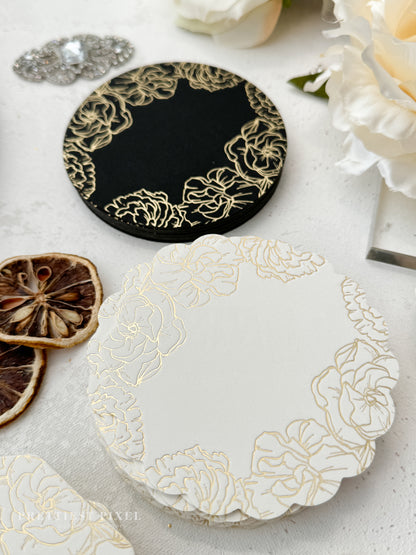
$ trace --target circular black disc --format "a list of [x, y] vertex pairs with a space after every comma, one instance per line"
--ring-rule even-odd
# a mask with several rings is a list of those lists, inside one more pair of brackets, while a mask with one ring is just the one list
[[284, 123], [275, 106], [257, 87], [232, 73], [212, 66], [182, 62], [152, 65], [138, 68], [114, 78], [94, 91], [76, 111], [67, 128], [64, 144], [64, 162], [70, 179], [89, 208], [109, 224], [130, 234], [159, 241], [187, 241], [207, 233], [223, 233], [245, 222], [261, 209], [273, 193], [278, 183], [286, 154], [287, 143]]

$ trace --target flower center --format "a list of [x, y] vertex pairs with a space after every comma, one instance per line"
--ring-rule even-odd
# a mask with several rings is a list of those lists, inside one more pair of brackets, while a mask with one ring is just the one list
[[136, 322], [135, 322], [128, 324], [128, 330], [132, 335], [136, 335], [140, 332], [140, 328]]
[[34, 299], [37, 304], [40, 304], [45, 305], [47, 302], [47, 296], [42, 292], [40, 291], [36, 293]]
[[264, 158], [266, 158], [274, 156], [274, 150], [272, 146], [273, 145], [267, 144], [266, 145], [265, 144], [261, 150], [261, 153]]
[[365, 398], [366, 402], [369, 406], [372, 406], [377, 405], [379, 400], [380, 394], [377, 390], [367, 390], [365, 394]]

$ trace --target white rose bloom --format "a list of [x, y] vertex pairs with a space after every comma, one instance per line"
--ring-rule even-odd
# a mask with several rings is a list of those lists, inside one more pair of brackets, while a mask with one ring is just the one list
[[211, 34], [218, 43], [237, 48], [246, 48], [260, 44], [266, 40], [272, 32], [280, 15], [283, 0], [174, 0], [177, 13], [177, 25], [191, 31]]
[[321, 84], [326, 76], [330, 75], [326, 89], [330, 99], [329, 106], [335, 127], [347, 133], [345, 141], [346, 157], [338, 164], [349, 173], [358, 175], [375, 164], [390, 188], [416, 199], [416, 0], [335, 0], [335, 14], [340, 23], [340, 28], [335, 31], [326, 33], [329, 37], [346, 35], [350, 37], [349, 44], [332, 46], [327, 54], [329, 69], [314, 86]]

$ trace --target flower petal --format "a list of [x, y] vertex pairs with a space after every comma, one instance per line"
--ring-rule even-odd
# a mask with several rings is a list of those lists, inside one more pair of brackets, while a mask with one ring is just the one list
[[380, 159], [377, 165], [381, 174], [384, 178], [388, 187], [394, 191], [400, 192], [411, 198], [416, 198], [416, 153], [415, 153], [389, 159], [387, 158]]

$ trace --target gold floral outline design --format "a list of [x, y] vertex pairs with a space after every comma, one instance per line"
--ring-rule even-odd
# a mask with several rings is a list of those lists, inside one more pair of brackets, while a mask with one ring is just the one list
[[248, 82], [245, 85], [245, 90], [251, 106], [258, 116], [267, 120], [272, 120], [274, 125], [280, 129], [284, 129], [284, 122], [279, 112], [276, 107], [266, 95], [252, 83]]
[[[216, 222], [235, 214], [267, 193], [279, 175], [284, 162], [285, 150], [273, 148], [271, 137], [273, 130], [276, 135], [274, 146], [285, 140], [283, 120], [269, 99], [251, 83], [246, 83], [245, 89], [248, 100], [254, 111], [261, 116], [244, 125], [239, 135], [224, 146], [224, 151], [231, 165], [212, 169], [204, 176], [192, 176], [185, 182], [181, 203], [172, 204], [164, 191], [151, 191], [143, 187], [130, 193], [116, 197], [104, 207], [104, 211], [115, 219], [127, 225], [142, 225], [158, 229], [176, 229], [185, 226], [191, 227], [206, 222]], [[99, 87], [81, 106], [72, 118], [64, 144], [64, 164], [71, 181], [85, 200], [90, 199], [96, 188], [94, 165], [89, 153], [106, 146], [112, 141], [112, 137], [130, 127], [133, 122], [128, 106], [145, 106], [156, 100], [166, 100], [175, 95], [178, 79], [187, 79], [190, 87], [214, 92], [226, 88], [232, 88], [243, 82], [242, 78], [223, 69], [203, 64], [180, 62], [146, 66], [130, 71]], [[242, 159], [246, 160], [256, 151], [257, 161], [248, 172], [242, 169], [242, 162], [231, 146], [239, 138], [246, 142], [245, 146], [246, 154], [242, 153]], [[273, 167], [268, 167], [273, 153], [284, 157]], [[262, 130], [260, 139], [256, 141], [255, 128], [261, 126], [266, 127], [268, 131]], [[261, 147], [267, 155], [266, 163], [261, 158]], [[232, 189], [236, 191], [237, 198], [230, 199]], [[249, 123], [250, 131], [245, 132]], [[209, 198], [209, 208], [205, 203]], [[95, 113], [101, 115], [97, 119]]]
[[221, 68], [204, 64], [181, 62], [175, 64], [175, 66], [177, 77], [187, 79], [191, 88], [196, 89], [201, 89], [213, 92], [227, 88], [232, 88], [241, 83], [243, 79], [237, 75]]
[[108, 451], [124, 459], [135, 458], [141, 461], [145, 454], [145, 442], [143, 432], [142, 414], [135, 402], [134, 396], [128, 391], [119, 389], [116, 382], [108, 375], [104, 384], [99, 378], [102, 371], [104, 362], [100, 347], [97, 346], [97, 353], [88, 357], [88, 362], [94, 370], [90, 380], [90, 386], [94, 391], [90, 396], [90, 400], [93, 410], [96, 427], [100, 430], [100, 437]]
[[342, 284], [342, 291], [349, 318], [354, 323], [354, 327], [363, 335], [384, 349], [387, 349], [388, 333], [388, 329], [385, 321], [381, 314], [369, 305], [364, 291], [361, 288], [358, 283], [347, 277]]
[[307, 276], [316, 272], [326, 264], [326, 260], [321, 256], [307, 251], [303, 252], [296, 251], [290, 244], [277, 240], [264, 240], [254, 236], [248, 236], [241, 239], [239, 249], [245, 260], [252, 263], [256, 268], [257, 274], [260, 278], [267, 279], [276, 279], [286, 282], [291, 281], [299, 277]]
[[89, 154], [85, 151], [79, 148], [76, 143], [69, 141], [65, 141], [63, 154], [64, 158], [64, 164], [71, 181], [78, 190], [83, 198], [88, 199], [95, 191], [96, 187], [95, 170], [95, 166]]
[[[375, 439], [387, 431], [393, 421], [394, 407], [390, 394], [398, 378], [398, 363], [391, 352], [363, 336], [338, 350], [332, 364], [314, 378], [311, 384], [311, 391], [316, 404], [322, 415], [322, 419], [296, 420], [290, 423], [284, 432], [265, 432], [258, 437], [254, 446], [251, 473], [248, 477], [240, 478], [232, 474], [226, 454], [206, 452], [200, 445], [155, 460], [153, 466], [141, 467], [136, 479], [178, 499], [178, 506], [182, 506], [182, 499], [203, 512], [225, 517], [228, 509], [239, 510], [251, 517], [263, 519], [278, 518], [296, 505], [314, 505], [324, 502], [335, 494], [343, 477], [357, 475], [366, 469], [374, 458]], [[325, 264], [324, 258], [309, 255], [309, 259], [293, 251], [300, 263], [295, 275], [291, 275], [291, 266], [287, 265], [288, 279], [282, 279], [280, 272], [272, 276], [267, 273], [275, 267], [273, 246], [281, 251], [283, 243], [266, 241], [255, 237], [230, 239], [219, 236], [204, 236], [190, 245], [171, 245], [161, 250], [143, 272], [136, 268], [128, 278], [124, 290], [126, 295], [132, 287], [141, 293], [153, 287], [170, 295], [173, 302], [188, 308], [200, 307], [209, 302], [212, 294], [216, 296], [233, 294], [237, 290], [240, 263], [254, 264], [261, 279], [277, 278], [286, 283], [295, 278], [313, 274]], [[263, 258], [247, 256], [254, 247], [263, 246]], [[223, 262], [234, 269], [224, 281]], [[219, 252], [224, 254], [217, 259], [215, 246], [218, 241], [223, 243]], [[219, 496], [220, 491], [232, 494], [228, 501]], [[311, 258], [320, 263], [311, 267], [308, 263]], [[162, 467], [169, 470], [163, 479]], [[124, 385], [118, 381], [118, 388]]]
[[127, 107], [126, 102], [122, 95], [112, 89], [109, 85], [105, 84], [98, 88], [87, 98], [76, 112], [73, 117], [68, 128], [70, 135], [66, 137], [66, 144], [75, 143], [82, 151], [89, 152], [93, 152], [106, 146], [111, 143], [113, 135], [120, 134], [131, 126], [133, 122], [130, 110]]
[[126, 103], [132, 106], [144, 106], [150, 104], [155, 100], [165, 100], [170, 98], [175, 95], [179, 77], [173, 64], [168, 64], [147, 65], [125, 73], [116, 78], [108, 87], [123, 98]]
[[14, 553], [33, 549], [43, 553], [67, 552], [94, 555], [102, 552], [104, 543], [116, 553], [133, 554], [133, 548], [117, 529], [112, 519], [107, 517], [108, 510], [102, 505], [84, 499], [58, 474], [41, 458], [31, 455], [0, 457], [0, 493], [3, 502], [0, 523], [0, 545], [6, 553]]
[[276, 126], [273, 120], [258, 117], [253, 120], [246, 122], [242, 127], [239, 135], [236, 136], [225, 145], [225, 152], [228, 158], [234, 165], [238, 173], [243, 177], [256, 177], [265, 180], [267, 184], [271, 184], [281, 170], [286, 156], [287, 145], [286, 140], [286, 135], [284, 129]]
[[168, 199], [168, 195], [162, 191], [152, 192], [143, 188], [137, 191], [116, 197], [109, 203], [104, 208], [107, 213], [113, 217], [131, 225], [142, 225], [165, 229], [171, 227], [176, 228], [181, 227], [185, 222], [190, 224], [184, 206], [170, 203]]

